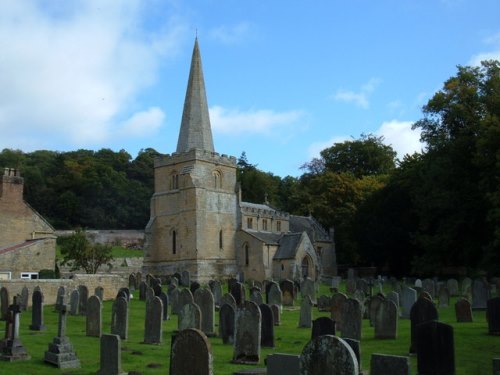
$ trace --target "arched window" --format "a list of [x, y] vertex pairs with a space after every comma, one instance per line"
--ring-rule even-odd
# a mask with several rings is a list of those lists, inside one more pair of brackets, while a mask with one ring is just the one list
[[213, 170], [213, 175], [214, 187], [215, 189], [219, 189], [222, 188], [222, 174], [220, 170], [215, 170], [214, 172]]
[[309, 257], [307, 256], [305, 256], [302, 261], [301, 267], [302, 269], [302, 277], [305, 278], [309, 276]]
[[172, 233], [172, 253], [175, 254], [176, 254], [176, 233], [175, 229]]
[[219, 232], [219, 249], [222, 250], [223, 248], [223, 232], [221, 229]]
[[248, 266], [249, 264], [249, 245], [247, 244], [246, 243], [244, 247], [245, 253], [245, 266]]

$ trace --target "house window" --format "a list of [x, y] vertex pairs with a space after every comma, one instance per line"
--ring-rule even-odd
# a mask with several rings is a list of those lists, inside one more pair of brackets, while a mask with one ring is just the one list
[[268, 224], [267, 219], [263, 219], [262, 222], [262, 230], [267, 231], [268, 229]]
[[253, 227], [253, 218], [247, 218], [247, 227], [248, 229], [252, 229]]
[[276, 224], [278, 233], [279, 232], [281, 232], [281, 221], [277, 221]]
[[21, 279], [38, 279], [38, 273], [30, 272], [25, 272], [21, 273]]
[[176, 254], [176, 231], [173, 231], [172, 234], [172, 253], [175, 254]]
[[248, 266], [249, 264], [249, 248], [248, 244], [245, 244], [245, 266]]
[[221, 251], [223, 248], [223, 233], [221, 229], [219, 232], [219, 247]]

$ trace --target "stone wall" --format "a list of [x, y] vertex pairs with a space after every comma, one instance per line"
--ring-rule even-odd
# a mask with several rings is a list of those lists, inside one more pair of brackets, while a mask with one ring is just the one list
[[13, 280], [21, 277], [21, 273], [31, 272], [36, 273], [43, 269], [54, 270], [55, 264], [55, 244], [56, 240], [53, 238], [46, 238], [29, 242], [23, 246], [1, 253], [0, 262], [0, 272], [10, 272]]
[[55, 304], [59, 286], [64, 286], [68, 295], [80, 285], [86, 285], [89, 291], [89, 296], [94, 295], [95, 288], [99, 286], [103, 287], [104, 291], [104, 300], [114, 299], [118, 291], [122, 287], [128, 287], [128, 277], [110, 274], [108, 275], [97, 275], [77, 274], [71, 279], [49, 279], [27, 280], [0, 280], [0, 287], [5, 287], [9, 292], [10, 304], [14, 295], [21, 293], [22, 289], [26, 286], [29, 292], [29, 305], [31, 305], [31, 295], [35, 287], [39, 286], [44, 296], [44, 304]]
[[[125, 247], [142, 248], [144, 241], [144, 230], [86, 230], [86, 233], [90, 241], [94, 243], [107, 244], [116, 244]], [[73, 230], [58, 230], [54, 233], [59, 237], [69, 236], [75, 233]]]

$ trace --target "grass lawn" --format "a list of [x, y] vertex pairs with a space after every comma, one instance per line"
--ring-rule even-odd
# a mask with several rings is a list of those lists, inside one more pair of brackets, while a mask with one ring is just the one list
[[[28, 327], [31, 322], [31, 311], [23, 312], [21, 319], [20, 338], [31, 356], [31, 360], [12, 363], [0, 362], [0, 374], [95, 374], [99, 367], [99, 338], [85, 337], [85, 317], [69, 315], [67, 327], [68, 334], [82, 365], [82, 369], [71, 369], [59, 370], [43, 362], [44, 353], [57, 332], [57, 322], [58, 316], [53, 306], [44, 306], [44, 316], [47, 329], [41, 332], [30, 331]], [[474, 323], [455, 323], [454, 298], [449, 307], [439, 309], [439, 320], [451, 324], [454, 328], [457, 375], [483, 375], [492, 373], [492, 358], [500, 356], [500, 337], [488, 336], [484, 311], [473, 311]], [[138, 292], [134, 292], [136, 299], [131, 300], [129, 312], [129, 339], [122, 342], [122, 369], [126, 372], [134, 371], [143, 374], [168, 374], [171, 334], [177, 327], [177, 317], [173, 316], [163, 324], [163, 343], [159, 345], [142, 345], [144, 329], [145, 302], [138, 300]], [[298, 302], [296, 307], [284, 308], [281, 318], [281, 325], [275, 328], [275, 349], [261, 349], [261, 361], [258, 367], [264, 367], [264, 358], [270, 353], [284, 353], [299, 354], [310, 338], [310, 329], [297, 328], [299, 317]], [[368, 321], [364, 319], [361, 346], [362, 356], [361, 367], [365, 370], [369, 369], [370, 357], [371, 353], [381, 353], [399, 355], [407, 355], [410, 342], [410, 320], [399, 320], [397, 340], [374, 340], [374, 328], [369, 326]], [[214, 373], [218, 375], [231, 374], [235, 371], [249, 366], [230, 364], [233, 352], [231, 346], [222, 344], [221, 338], [210, 338], [214, 359]], [[103, 332], [110, 332], [111, 309], [112, 301], [105, 301], [103, 309]], [[412, 374], [416, 374], [416, 359], [411, 357]], [[328, 313], [320, 313], [315, 309], [312, 317], [328, 316]], [[321, 286], [320, 294], [329, 294], [327, 286]]]
[[[134, 249], [126, 248], [119, 246], [113, 246], [112, 251], [112, 255], [114, 259], [119, 258], [143, 257], [143, 251], [139, 249]], [[56, 258], [59, 262], [63, 260], [63, 256], [61, 254], [61, 250], [59, 245], [57, 245], [56, 248]]]

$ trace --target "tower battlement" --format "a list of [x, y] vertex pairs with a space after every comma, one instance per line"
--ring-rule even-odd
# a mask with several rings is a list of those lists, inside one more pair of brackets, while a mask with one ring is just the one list
[[178, 153], [177, 152], [157, 157], [155, 160], [154, 167], [156, 168], [164, 166], [186, 162], [194, 160], [206, 161], [210, 163], [226, 165], [227, 166], [236, 167], [237, 161], [236, 157], [224, 154], [220, 154], [216, 152], [202, 149], [190, 149], [189, 151]]

